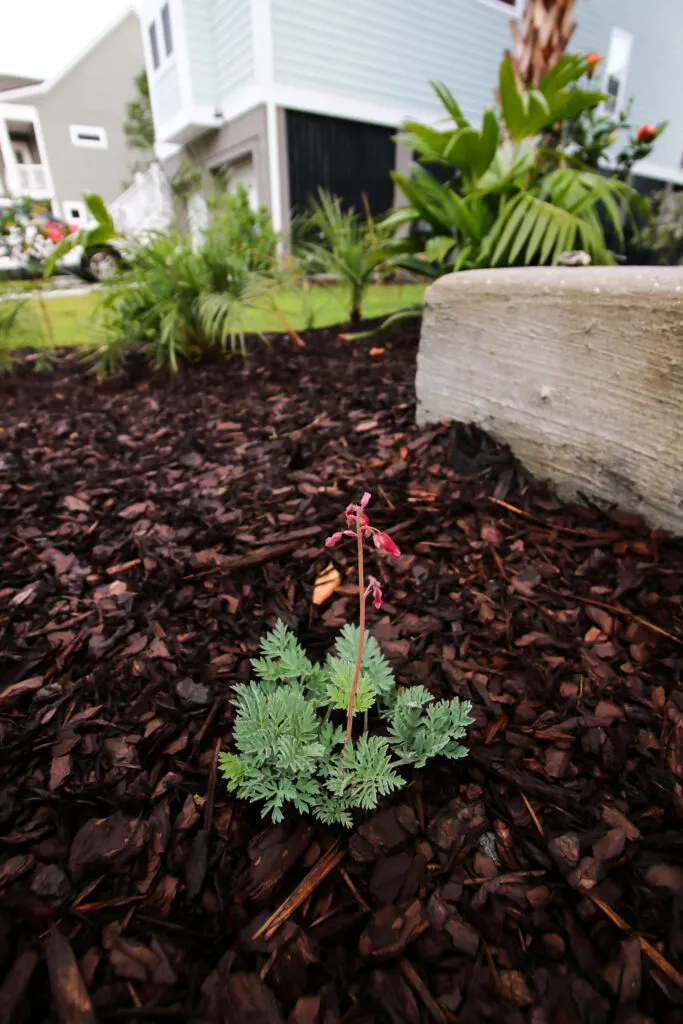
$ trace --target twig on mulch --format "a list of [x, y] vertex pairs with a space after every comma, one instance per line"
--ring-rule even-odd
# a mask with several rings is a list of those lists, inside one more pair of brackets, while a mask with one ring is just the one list
[[348, 874], [343, 868], [340, 868], [340, 874], [363, 911], [367, 913], [371, 911], [371, 908], [359, 892], [357, 888]]
[[184, 580], [193, 580], [221, 574], [226, 574], [237, 569], [265, 563], [278, 558], [293, 551], [298, 547], [301, 540], [318, 535], [321, 531], [320, 526], [302, 528], [288, 535], [277, 544], [264, 545], [245, 555], [229, 557], [222, 560], [220, 565], [208, 570], [184, 576]]
[[186, 581], [199, 579], [217, 575], [227, 574], [236, 569], [249, 567], [277, 559], [295, 550], [299, 545], [298, 540], [284, 544], [264, 546], [247, 555], [237, 557], [224, 561], [220, 566], [213, 569], [194, 574], [190, 574], [183, 577]]
[[600, 898], [594, 895], [589, 891], [584, 892], [596, 906], [623, 932], [637, 938], [642, 951], [648, 958], [674, 985], [683, 991], [683, 975], [653, 946], [606, 903]]
[[549, 530], [587, 537], [596, 541], [610, 539], [616, 539], [620, 537], [619, 531], [615, 530], [607, 532], [589, 528], [571, 528], [547, 521], [509, 503], [493, 496], [488, 496], [488, 500], [512, 513]]
[[299, 884], [294, 891], [280, 906], [261, 926], [253, 936], [254, 940], [264, 935], [266, 939], [270, 939], [284, 922], [294, 913], [307, 897], [340, 862], [344, 856], [344, 850], [339, 848], [338, 840], [320, 858], [312, 869]]
[[[614, 605], [594, 599], [580, 596], [576, 594], [571, 594], [571, 600], [575, 600], [581, 603], [592, 605], [614, 613], [626, 615], [644, 627], [652, 631], [669, 639], [678, 644], [683, 644], [683, 638], [677, 636], [658, 626], [641, 616], [621, 605]], [[556, 596], [562, 596], [556, 591], [544, 584], [543, 589]]]
[[509, 873], [491, 877], [485, 876], [473, 878], [466, 878], [463, 882], [463, 886], [474, 886], [495, 883], [496, 885], [512, 883], [520, 881], [525, 878], [546, 876], [547, 872], [543, 869], [536, 869]]
[[404, 958], [399, 962], [400, 969], [406, 980], [423, 1002], [432, 1019], [438, 1024], [447, 1024], [447, 1019], [443, 1012], [432, 996], [416, 970], [409, 961]]

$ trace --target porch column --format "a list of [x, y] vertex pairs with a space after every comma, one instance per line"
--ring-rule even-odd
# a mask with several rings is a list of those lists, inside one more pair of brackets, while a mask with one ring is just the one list
[[11, 145], [9, 133], [5, 119], [0, 114], [0, 156], [2, 157], [4, 186], [6, 191], [11, 195], [15, 195], [18, 193], [17, 186], [17, 181], [14, 156]]

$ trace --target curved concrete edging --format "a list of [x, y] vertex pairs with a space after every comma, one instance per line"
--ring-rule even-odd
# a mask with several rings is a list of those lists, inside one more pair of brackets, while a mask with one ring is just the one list
[[418, 423], [447, 419], [475, 423], [507, 444], [533, 474], [551, 481], [563, 498], [583, 495], [639, 513], [652, 525], [683, 534], [683, 268], [629, 267], [562, 268], [550, 267], [461, 272], [443, 277], [428, 289], [419, 350], [417, 374]]

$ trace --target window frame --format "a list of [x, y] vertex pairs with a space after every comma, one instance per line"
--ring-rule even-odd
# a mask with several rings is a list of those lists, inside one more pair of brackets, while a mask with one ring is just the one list
[[519, 19], [522, 12], [522, 0], [477, 0], [477, 2], [509, 17]]
[[157, 30], [156, 17], [148, 24], [148, 36], [153, 68], [154, 71], [158, 71], [161, 65], [161, 54]]
[[[607, 48], [602, 79], [602, 91], [610, 96], [607, 88], [610, 77], [616, 78], [618, 82], [618, 89], [614, 99], [614, 107], [610, 108], [608, 99], [601, 104], [601, 109], [603, 113], [616, 117], [623, 111], [625, 104], [625, 95], [631, 64], [635, 39], [634, 33], [617, 25], [613, 25], [610, 31], [609, 43]], [[610, 59], [613, 55], [615, 43], [621, 36], [621, 43], [625, 45], [627, 53], [626, 60], [622, 67], [618, 68], [616, 73], [610, 70]]]
[[[88, 212], [86, 204], [82, 200], [76, 201], [64, 200], [62, 203], [62, 217], [68, 223], [78, 224], [82, 228], [88, 220]], [[67, 208], [71, 208], [72, 211], [77, 209], [79, 211], [78, 216], [74, 218], [73, 213], [69, 216]]]
[[168, 0], [162, 6], [160, 12], [161, 33], [163, 37], [165, 54], [166, 59], [170, 58], [174, 52], [174, 43], [170, 4]]
[[[81, 148], [104, 150], [108, 149], [108, 141], [107, 132], [105, 128], [101, 126], [76, 124], [70, 124], [69, 129], [70, 140], [73, 146]], [[83, 138], [82, 135], [98, 135], [100, 138]]]

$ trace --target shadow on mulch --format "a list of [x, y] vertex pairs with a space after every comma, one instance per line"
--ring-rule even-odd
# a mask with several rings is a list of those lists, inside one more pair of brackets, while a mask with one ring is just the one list
[[[682, 854], [682, 546], [625, 515], [564, 505], [526, 477], [503, 449], [467, 428], [415, 427], [414, 377], [417, 331], [354, 345], [325, 330], [305, 333], [305, 351], [285, 339], [248, 362], [190, 368], [170, 382], [138, 365], [100, 385], [72, 364], [47, 378], [20, 376], [1, 386], [0, 515], [2, 545], [0, 691], [0, 1020], [13, 1022], [116, 1020], [325, 1024], [340, 1022], [678, 1023], [683, 1021]], [[216, 750], [230, 743], [230, 686], [247, 678], [260, 635], [279, 617], [296, 629], [310, 652], [322, 658], [344, 620], [355, 618], [354, 567], [346, 552], [322, 548], [345, 505], [372, 490], [374, 522], [397, 539], [404, 553], [396, 567], [379, 566], [388, 602], [371, 626], [403, 684], [423, 683], [438, 696], [466, 696], [475, 705], [469, 759], [434, 763], [347, 835], [292, 816], [283, 826], [264, 828], [256, 809], [228, 798], [215, 772]], [[343, 584], [322, 609], [310, 603], [314, 578], [332, 559]], [[295, 889], [301, 900], [279, 929], [267, 921]]]

